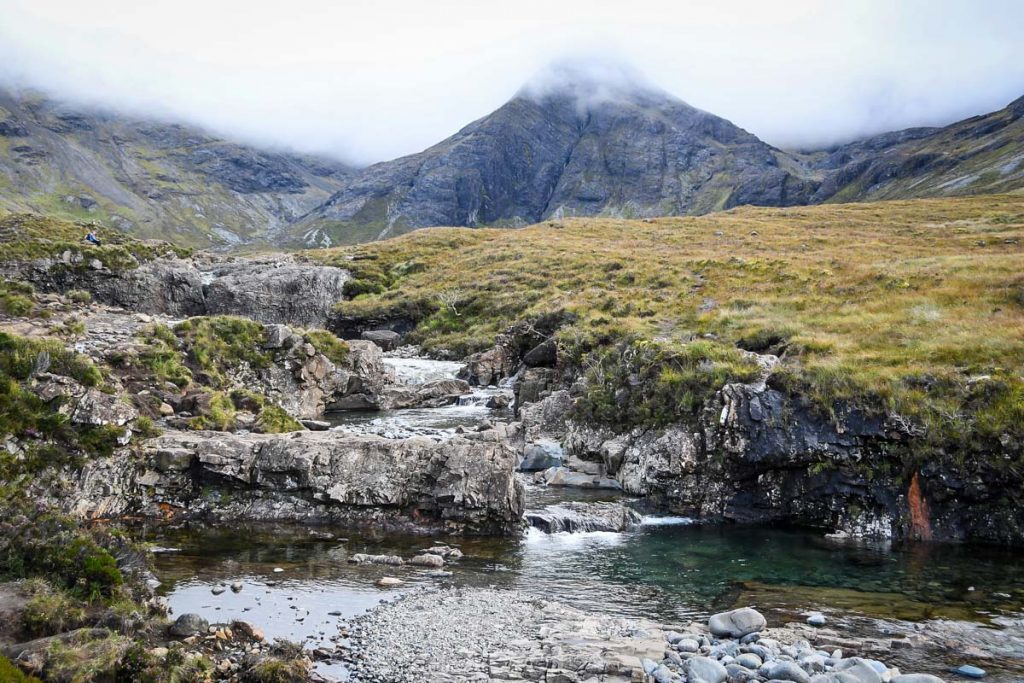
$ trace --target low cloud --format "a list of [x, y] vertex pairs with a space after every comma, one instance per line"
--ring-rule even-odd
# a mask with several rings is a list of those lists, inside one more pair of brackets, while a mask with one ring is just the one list
[[981, 4], [953, 0], [839, 3], [797, 0], [782, 3], [730, 0], [604, 2], [591, 0], [527, 0], [499, 6], [463, 1], [367, 3], [310, 0], [286, 5], [225, 0], [180, 0], [171, 11], [164, 4], [110, 0], [76, 1], [0, 0], [0, 81], [30, 85], [78, 101], [197, 124], [246, 141], [332, 155], [364, 164], [418, 151], [499, 106], [550, 62], [584, 54], [585, 71], [599, 86], [592, 94], [609, 97], [630, 84], [634, 73], [614, 65], [623, 60], [643, 75], [647, 85], [668, 91], [692, 105], [727, 118], [773, 144], [786, 147], [819, 147], [882, 131], [918, 125], [939, 125], [1001, 107], [1024, 93], [1024, 3], [994, 0]]

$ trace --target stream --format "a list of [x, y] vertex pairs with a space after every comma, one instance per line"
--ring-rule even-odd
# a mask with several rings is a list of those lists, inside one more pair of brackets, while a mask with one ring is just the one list
[[[155, 526], [146, 535], [156, 547], [156, 572], [174, 614], [197, 612], [215, 623], [239, 618], [261, 626], [269, 637], [303, 641], [310, 647], [333, 645], [340, 622], [414, 587], [434, 583], [511, 589], [592, 611], [680, 624], [740, 605], [756, 606], [772, 623], [803, 619], [812, 612], [824, 612], [832, 626], [859, 637], [884, 637], [921, 628], [959, 633], [972, 629], [991, 640], [988, 681], [1004, 682], [1024, 680], [1024, 554], [1000, 548], [936, 544], [876, 544], [833, 541], [818, 532], [780, 527], [700, 525], [684, 518], [645, 516], [640, 524], [625, 532], [544, 533], [532, 528], [520, 538], [455, 538], [359, 532], [325, 527], [261, 525], [227, 528]], [[509, 387], [478, 388], [454, 405], [437, 408], [328, 415], [334, 429], [402, 438], [416, 433], [442, 438], [460, 429], [473, 429], [484, 420], [510, 420], [509, 409], [489, 410], [488, 400], [498, 394], [512, 395]], [[444, 568], [452, 573], [443, 577], [423, 568], [349, 564], [348, 559], [354, 553], [412, 555], [442, 540], [460, 548], [466, 556]], [[586, 502], [616, 500], [616, 492], [542, 487], [523, 474], [529, 510], [569, 500]], [[414, 383], [455, 376], [461, 364], [419, 359], [387, 358], [400, 382]], [[942, 661], [917, 661], [910, 649], [888, 657], [913, 669], [940, 673], [963, 661], [959, 652], [947, 651]], [[347, 672], [340, 663], [320, 663], [317, 671], [344, 680]], [[383, 576], [399, 577], [405, 585], [389, 589], [375, 586]], [[239, 582], [242, 590], [213, 595], [212, 587]]]

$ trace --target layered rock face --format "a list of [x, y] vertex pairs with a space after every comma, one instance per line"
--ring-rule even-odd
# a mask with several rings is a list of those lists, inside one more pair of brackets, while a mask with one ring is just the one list
[[129, 513], [220, 520], [242, 519], [341, 523], [400, 529], [431, 528], [461, 533], [506, 534], [520, 528], [523, 509], [523, 489], [514, 474], [516, 452], [501, 440], [453, 438], [443, 442], [422, 438], [396, 440], [322, 432], [300, 432], [278, 435], [169, 432], [149, 442], [141, 459], [125, 454], [90, 462], [82, 471], [72, 493], [61, 504], [84, 517]]
[[921, 537], [937, 540], [981, 540], [1018, 545], [1024, 525], [1024, 513], [1003, 503], [1004, 476], [979, 464], [968, 467], [969, 477], [954, 473], [941, 463], [926, 463], [914, 476], [915, 485], [892, 467], [893, 459], [915, 435], [904, 422], [847, 411], [830, 420], [801, 400], [760, 383], [753, 385], [727, 385], [708, 402], [696, 420], [660, 429], [638, 428], [626, 433], [572, 421], [566, 392], [555, 392], [538, 403], [521, 407], [527, 444], [553, 438], [560, 442], [570, 463], [576, 458], [576, 473], [557, 467], [542, 473], [552, 478], [571, 476], [584, 481], [617, 481], [626, 493], [643, 496], [672, 512], [704, 518], [754, 522], [777, 520], [818, 526], [842, 535], [893, 539]]
[[178, 317], [225, 314], [242, 316], [265, 323], [286, 323], [312, 327], [325, 327], [335, 304], [343, 298], [343, 286], [350, 276], [344, 269], [301, 263], [285, 255], [254, 260], [220, 260], [213, 258], [201, 261], [166, 257], [143, 263], [136, 268], [114, 272], [98, 264], [83, 264], [81, 254], [69, 251], [56, 259], [41, 259], [32, 262], [5, 264], [3, 276], [30, 282], [43, 291], [65, 292], [74, 289], [89, 291], [97, 301], [129, 310]]

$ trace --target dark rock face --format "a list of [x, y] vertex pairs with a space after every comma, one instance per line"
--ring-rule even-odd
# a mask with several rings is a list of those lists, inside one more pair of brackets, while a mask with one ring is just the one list
[[232, 190], [242, 193], [280, 192], [289, 193], [300, 193], [308, 186], [290, 167], [286, 159], [226, 145], [219, 148], [203, 148], [192, 153], [189, 160], [213, 180], [218, 181]]
[[[971, 476], [955, 475], [938, 463], [926, 464], [913, 476], [919, 483], [916, 492], [902, 466], [901, 448], [916, 435], [901, 421], [883, 419], [850, 411], [833, 420], [821, 415], [799, 399], [761, 384], [727, 385], [693, 422], [659, 430], [638, 429], [625, 434], [569, 421], [563, 438], [569, 455], [598, 463], [632, 495], [645, 496], [680, 514], [745, 522], [784, 520], [819, 526], [849, 537], [916, 538], [956, 541], [969, 540], [1021, 544], [1024, 513], [1004, 501], [1006, 478], [979, 463]], [[925, 509], [925, 519], [914, 519], [914, 508]]]
[[[144, 514], [160, 514], [160, 506], [178, 509], [181, 516], [228, 520], [242, 519], [347, 523], [392, 528], [434, 528], [464, 533], [507, 534], [520, 528], [523, 509], [523, 487], [513, 473], [517, 457], [514, 449], [497, 439], [454, 437], [441, 443], [423, 437], [399, 440], [321, 432], [301, 432], [279, 435], [169, 432], [149, 442], [147, 454], [142, 460], [128, 453], [90, 462], [78, 477], [75, 493], [62, 503], [80, 513], [98, 509], [114, 515], [128, 510]], [[161, 467], [161, 463], [185, 461], [189, 466]]]

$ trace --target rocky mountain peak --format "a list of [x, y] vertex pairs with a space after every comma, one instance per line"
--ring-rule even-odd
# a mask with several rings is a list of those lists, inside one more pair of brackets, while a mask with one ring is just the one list
[[536, 73], [517, 93], [517, 97], [527, 98], [540, 102], [572, 99], [583, 109], [606, 103], [619, 103], [648, 104], [660, 101], [680, 101], [651, 83], [642, 73], [627, 64], [603, 60], [562, 60], [553, 63]]

